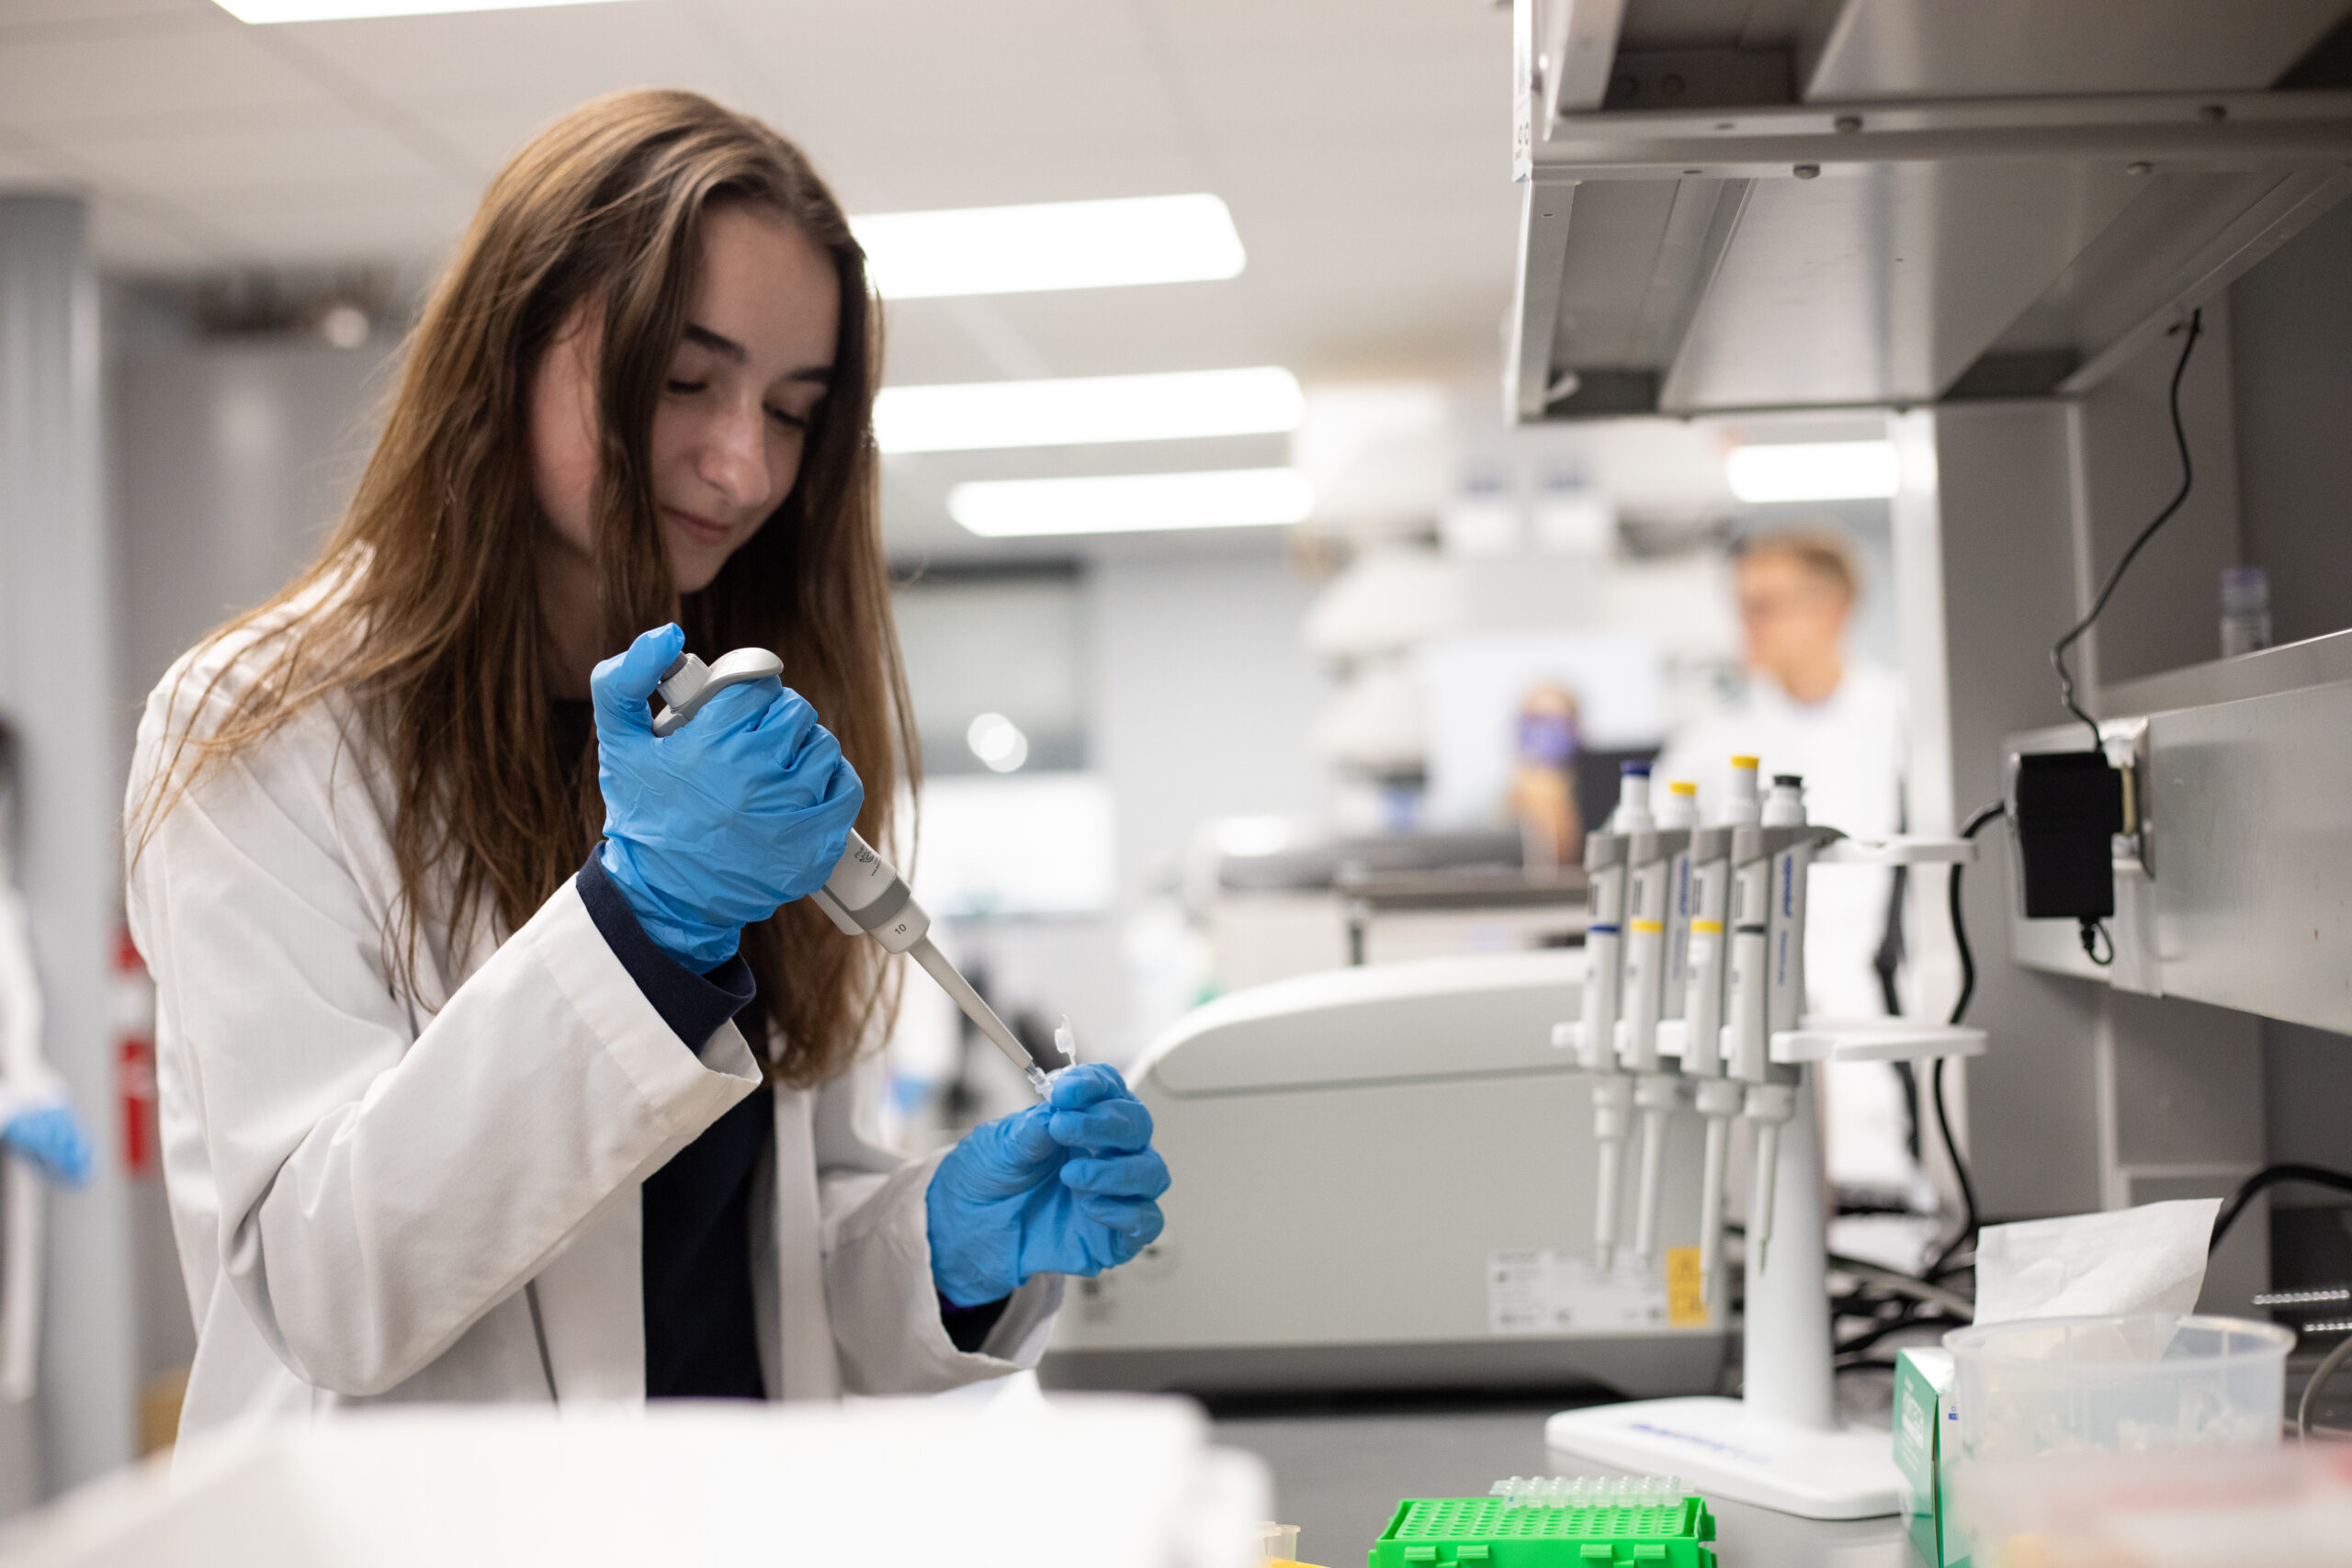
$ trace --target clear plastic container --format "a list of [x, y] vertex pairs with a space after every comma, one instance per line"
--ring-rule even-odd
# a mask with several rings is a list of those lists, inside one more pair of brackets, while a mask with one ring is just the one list
[[2191, 1448], [2272, 1445], [2278, 1441], [2284, 1408], [2284, 1363], [2296, 1337], [2282, 1326], [2233, 1318], [2154, 1313], [2113, 1316], [2025, 1320], [1952, 1331], [1943, 1341], [1954, 1357], [1953, 1392], [1962, 1461], [2012, 1460], [2065, 1451], [2150, 1452]]
[[2269, 592], [2267, 571], [2258, 566], [2224, 569], [2221, 574], [2220, 650], [2223, 658], [2233, 657], [2272, 646]]

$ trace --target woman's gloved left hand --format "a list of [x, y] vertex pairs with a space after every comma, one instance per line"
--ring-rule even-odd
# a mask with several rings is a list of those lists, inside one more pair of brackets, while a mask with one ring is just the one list
[[1090, 1277], [1130, 1259], [1159, 1235], [1164, 1222], [1155, 1200], [1170, 1185], [1165, 1162], [1149, 1146], [1152, 1119], [1114, 1067], [1089, 1063], [1055, 1076], [1048, 1100], [974, 1130], [941, 1162], [926, 1192], [927, 1224], [934, 1283], [950, 1304], [968, 1308], [999, 1300], [1042, 1271]]

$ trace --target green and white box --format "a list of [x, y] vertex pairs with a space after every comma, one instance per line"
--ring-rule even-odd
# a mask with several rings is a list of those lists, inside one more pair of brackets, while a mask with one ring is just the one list
[[1894, 1457], [1903, 1480], [1903, 1507], [1917, 1560], [1937, 1568], [1963, 1568], [1968, 1562], [1967, 1545], [1951, 1515], [1950, 1478], [1958, 1450], [1957, 1415], [1952, 1403], [1953, 1363], [1951, 1352], [1939, 1348], [1905, 1348], [1898, 1351], [1894, 1378], [1893, 1416]]

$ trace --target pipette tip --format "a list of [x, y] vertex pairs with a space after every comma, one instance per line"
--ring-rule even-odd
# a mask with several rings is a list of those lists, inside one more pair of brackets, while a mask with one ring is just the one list
[[1035, 1092], [1042, 1100], [1050, 1097], [1051, 1088], [1050, 1077], [1046, 1070], [1033, 1063], [1024, 1068], [1026, 1078]]

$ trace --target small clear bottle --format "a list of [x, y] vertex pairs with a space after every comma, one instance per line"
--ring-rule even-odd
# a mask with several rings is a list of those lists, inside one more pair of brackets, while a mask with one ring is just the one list
[[2270, 647], [2272, 640], [2268, 582], [2266, 570], [2260, 567], [2235, 567], [2222, 570], [2220, 581], [2220, 649], [2222, 658], [2234, 657]]

